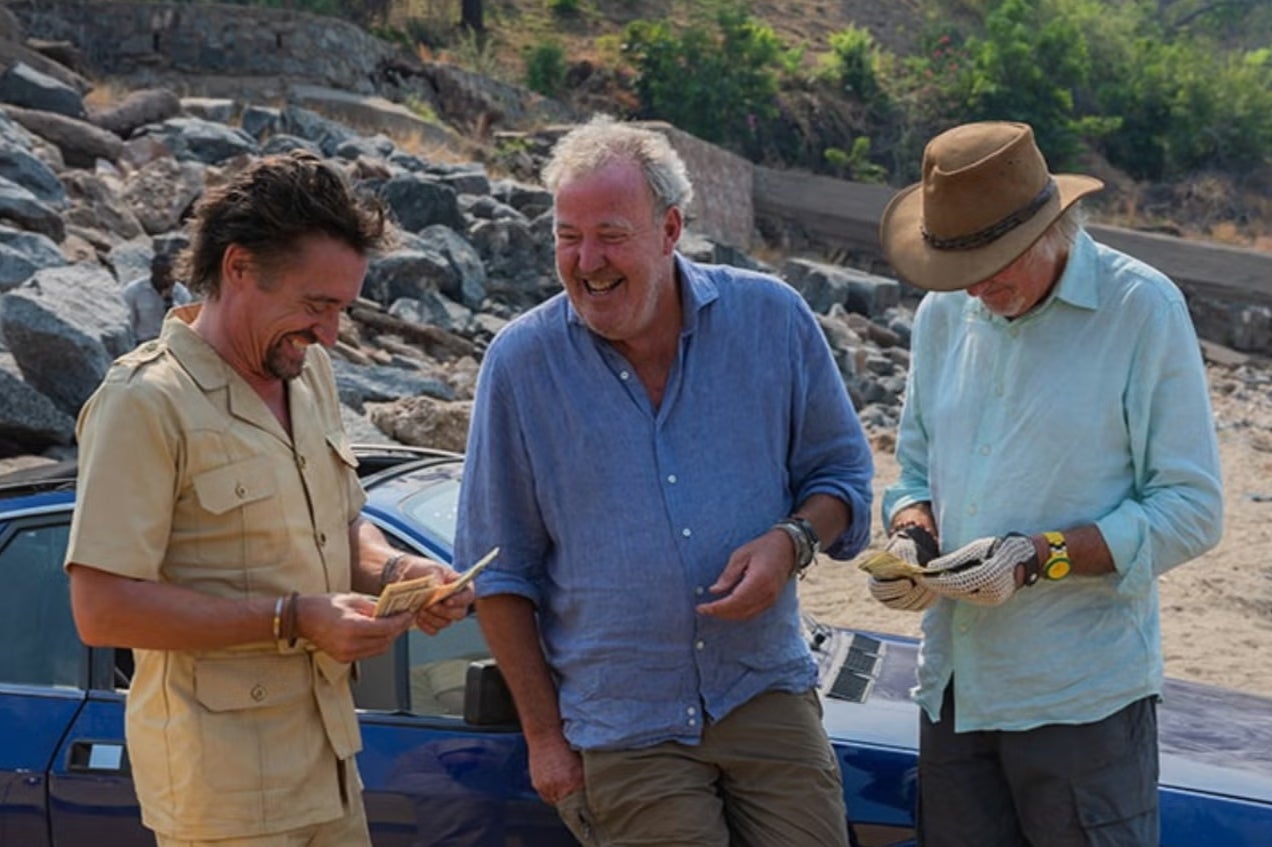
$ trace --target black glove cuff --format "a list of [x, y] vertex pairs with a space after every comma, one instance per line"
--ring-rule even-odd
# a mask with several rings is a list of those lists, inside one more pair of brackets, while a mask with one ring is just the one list
[[[1035, 548], [1034, 555], [1022, 562], [1025, 568], [1023, 584], [1026, 586], [1032, 586], [1038, 581], [1042, 573], [1043, 566], [1043, 562], [1039, 557]], [[1028, 538], [1030, 537], [1018, 532], [1011, 532], [1002, 537], [1004, 538], [1015, 537]]]
[[919, 565], [924, 566], [931, 560], [940, 556], [939, 546], [936, 540], [923, 526], [916, 524], [907, 524], [893, 533], [894, 537], [898, 535], [908, 538], [915, 544], [917, 561]]

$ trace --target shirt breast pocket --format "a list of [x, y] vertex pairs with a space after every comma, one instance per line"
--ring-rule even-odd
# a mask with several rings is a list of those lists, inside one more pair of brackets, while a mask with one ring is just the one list
[[270, 459], [264, 455], [224, 465], [195, 475], [192, 482], [199, 506], [204, 513], [204, 536], [201, 540], [210, 558], [238, 558], [226, 564], [254, 566], [274, 564], [282, 558], [287, 539], [287, 526], [278, 497], [277, 482]]

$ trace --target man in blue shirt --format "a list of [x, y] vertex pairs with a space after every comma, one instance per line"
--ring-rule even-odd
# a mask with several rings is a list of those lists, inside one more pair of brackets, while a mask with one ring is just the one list
[[[870, 583], [875, 597], [895, 608], [926, 609], [916, 696], [921, 707], [919, 832], [921, 845], [1158, 845], [1156, 702], [1163, 684], [1156, 577], [1216, 545], [1222, 528], [1222, 498], [1217, 451], [1202, 360], [1183, 296], [1161, 272], [1092, 240], [1077, 218], [1077, 200], [1103, 186], [1093, 177], [1050, 173], [1027, 124], [988, 122], [959, 126], [933, 139], [925, 150], [921, 182], [897, 194], [884, 213], [880, 235], [888, 259], [901, 277], [929, 291], [914, 317], [911, 370], [898, 438], [899, 481], [886, 491], [882, 514], [893, 535], [890, 550], [926, 566], [929, 575]], [[924, 533], [936, 538], [942, 555], [925, 562]]]
[[849, 559], [868, 542], [872, 456], [820, 328], [797, 292], [769, 275], [690, 262], [675, 251], [692, 189], [682, 162], [661, 134], [599, 118], [563, 136], [543, 174], [554, 198], [556, 264], [565, 291], [509, 324], [489, 347], [479, 376], [461, 498], [456, 558], [465, 568], [496, 544], [502, 553], [477, 581], [479, 621], [513, 694], [529, 747], [532, 781], [584, 843], [790, 847], [848, 844], [840, 774], [820, 721], [815, 667], [800, 631], [795, 578], [822, 546], [832, 558]]

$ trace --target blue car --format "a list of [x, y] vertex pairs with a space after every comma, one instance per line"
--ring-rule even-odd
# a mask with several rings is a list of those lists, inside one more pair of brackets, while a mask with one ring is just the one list
[[[140, 821], [123, 734], [124, 699], [132, 668], [130, 650], [88, 648], [77, 637], [68, 603], [63, 561], [74, 498], [74, 468], [57, 468], [0, 480], [0, 792], [0, 845], [7, 847], [128, 847], [155, 843]], [[361, 663], [355, 693], [365, 746], [359, 758], [373, 840], [377, 847], [564, 847], [575, 842], [530, 786], [525, 744], [507, 693], [472, 615], [432, 638], [414, 630], [383, 657]], [[906, 694], [914, 679], [917, 644], [904, 638], [831, 627], [806, 619], [808, 641], [820, 663], [826, 725], [841, 764], [854, 845], [899, 845], [913, 843], [918, 713]], [[1172, 679], [1160, 711], [1164, 847], [1268, 847], [1272, 842], [1272, 699]], [[450, 559], [463, 457], [435, 451], [365, 448], [360, 451], [369, 499], [365, 512], [397, 545], [445, 561]]]

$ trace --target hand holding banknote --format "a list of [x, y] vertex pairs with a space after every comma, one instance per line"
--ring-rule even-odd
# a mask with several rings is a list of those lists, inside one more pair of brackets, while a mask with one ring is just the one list
[[934, 538], [921, 526], [907, 526], [892, 535], [883, 549], [871, 555], [860, 563], [859, 567], [870, 575], [868, 586], [872, 596], [888, 607], [901, 610], [920, 611], [931, 605], [937, 596], [920, 577], [927, 572], [923, 566], [939, 555], [938, 545]]
[[441, 583], [433, 573], [418, 578], [389, 583], [381, 592], [375, 611], [375, 617], [385, 617], [404, 612], [415, 614], [460, 592], [498, 555], [499, 548], [496, 547], [454, 581]]

